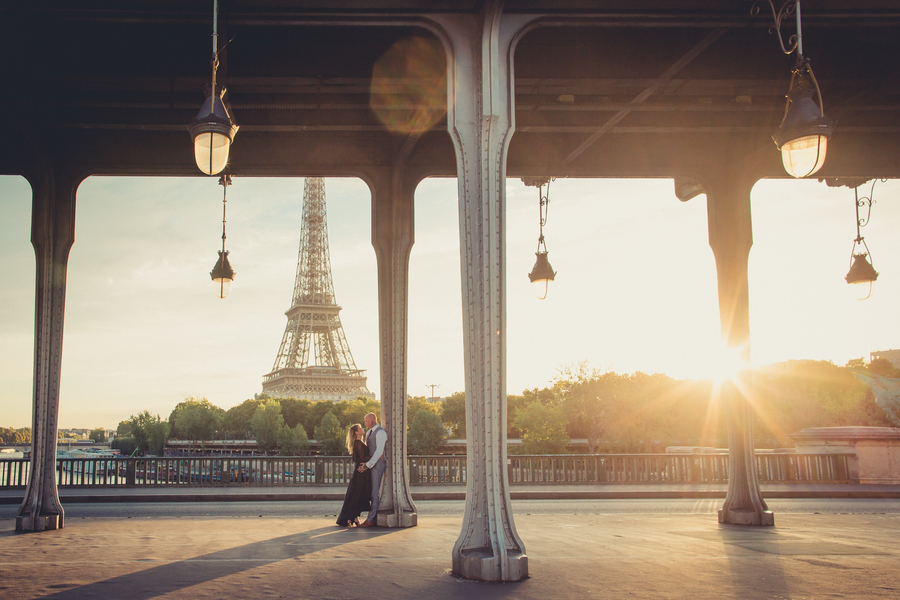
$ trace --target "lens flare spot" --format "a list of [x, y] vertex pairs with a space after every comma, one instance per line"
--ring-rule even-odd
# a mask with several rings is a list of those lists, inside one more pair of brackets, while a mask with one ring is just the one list
[[443, 48], [435, 38], [413, 37], [399, 40], [380, 57], [374, 66], [370, 88], [370, 108], [384, 126], [392, 132], [401, 133], [419, 133], [429, 130], [443, 118], [447, 109], [446, 60]]

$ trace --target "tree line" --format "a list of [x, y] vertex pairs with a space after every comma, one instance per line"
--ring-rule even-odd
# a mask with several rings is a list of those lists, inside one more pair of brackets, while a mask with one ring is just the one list
[[[712, 380], [675, 380], [662, 374], [598, 372], [583, 364], [562, 369], [550, 387], [525, 391], [523, 395], [508, 397], [508, 435], [522, 438], [521, 452], [526, 454], [561, 453], [571, 438], [587, 438], [590, 452], [616, 453], [661, 452], [669, 445], [727, 448], [726, 409], [719, 403]], [[753, 413], [755, 446], [761, 448], [793, 447], [790, 435], [805, 428], [837, 426], [893, 426], [877, 404], [871, 391], [855, 377], [854, 370], [895, 378], [900, 377], [900, 371], [884, 358], [867, 363], [862, 359], [854, 359], [842, 368], [828, 361], [797, 360], [754, 371], [745, 391]]]
[[[167, 440], [189, 440], [199, 442], [234, 439], [256, 440], [260, 454], [305, 455], [310, 451], [310, 438], [318, 441], [320, 454], [332, 456], [346, 455], [346, 432], [353, 423], [362, 423], [366, 413], [381, 414], [380, 402], [364, 397], [336, 402], [289, 398], [273, 398], [263, 394], [226, 410], [212, 404], [208, 399], [189, 397], [177, 405], [166, 420], [147, 411], [134, 415], [119, 424], [113, 444], [125, 454], [161, 454]], [[441, 406], [426, 402], [424, 397], [409, 397], [408, 402], [408, 449], [413, 454], [434, 454], [445, 437], [446, 430], [441, 418]], [[465, 418], [464, 394], [449, 404], [460, 405], [463, 423]]]
[[0, 427], [0, 443], [5, 444], [23, 444], [30, 443], [32, 438], [32, 432], [31, 428], [21, 428], [17, 429], [10, 427], [8, 428]]
[[[29, 444], [32, 440], [32, 432], [31, 428], [6, 428], [0, 427], [0, 444]], [[89, 437], [92, 441], [100, 443], [106, 442], [106, 434], [104, 428], [97, 428], [90, 431]], [[68, 439], [64, 431], [58, 430], [57, 439], [62, 440]]]
[[[565, 453], [571, 439], [586, 439], [589, 452], [617, 453], [660, 452], [670, 445], [727, 448], [725, 409], [717, 400], [712, 380], [676, 380], [662, 374], [600, 372], [583, 364], [562, 368], [550, 386], [507, 396], [507, 437], [521, 440], [521, 445], [509, 451], [527, 454]], [[166, 421], [145, 411], [119, 424], [117, 444], [126, 455], [135, 452], [161, 454], [167, 439], [203, 441], [227, 439], [255, 439], [261, 454], [303, 455], [309, 452], [311, 438], [318, 441], [321, 455], [343, 455], [346, 432], [352, 423], [361, 423], [366, 412], [380, 413], [380, 402], [363, 397], [338, 402], [269, 397], [263, 394], [224, 411], [204, 398], [187, 398], [173, 409]], [[795, 361], [753, 372], [748, 397], [753, 410], [756, 447], [792, 447], [789, 435], [805, 428], [844, 425], [891, 426], [866, 386], [856, 380], [853, 369], [900, 378], [900, 370], [881, 358], [869, 364], [858, 358], [842, 368], [827, 361]], [[465, 392], [458, 392], [440, 402], [428, 402], [423, 396], [407, 398], [407, 441], [409, 454], [434, 454], [446, 437], [466, 438]]]

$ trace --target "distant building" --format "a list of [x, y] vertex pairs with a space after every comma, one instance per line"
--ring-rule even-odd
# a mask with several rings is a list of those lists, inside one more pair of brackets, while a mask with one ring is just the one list
[[895, 367], [900, 368], [900, 350], [894, 349], [890, 350], [870, 352], [870, 361], [877, 359], [885, 359], [892, 363]]
[[58, 429], [63, 433], [65, 437], [69, 438], [82, 439], [88, 439], [91, 430], [82, 428], [70, 428], [68, 429]]

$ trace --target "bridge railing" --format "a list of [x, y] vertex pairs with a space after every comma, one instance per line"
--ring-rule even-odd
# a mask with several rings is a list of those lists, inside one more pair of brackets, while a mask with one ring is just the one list
[[[705, 484], [728, 483], [729, 456], [724, 454], [636, 454], [632, 455], [569, 455], [513, 456], [509, 458], [509, 479], [511, 485], [519, 484], [590, 483], [594, 484], [611, 483], [636, 484], [641, 483], [664, 484]], [[785, 454], [756, 454], [759, 483], [850, 483], [848, 455]]]
[[[349, 482], [353, 466], [350, 457], [260, 457], [126, 458], [61, 458], [57, 460], [57, 482], [60, 487], [175, 486], [242, 486], [249, 487], [327, 485], [343, 485]], [[513, 455], [508, 458], [508, 477], [511, 485], [558, 484], [695, 484], [728, 483], [728, 454], [662, 454], [596, 455]], [[845, 455], [793, 454], [756, 454], [756, 463], [760, 483], [850, 483], [849, 457]], [[408, 456], [410, 485], [461, 485], [466, 483], [466, 456]], [[27, 483], [30, 464], [27, 459], [0, 460], [0, 489], [24, 489]]]

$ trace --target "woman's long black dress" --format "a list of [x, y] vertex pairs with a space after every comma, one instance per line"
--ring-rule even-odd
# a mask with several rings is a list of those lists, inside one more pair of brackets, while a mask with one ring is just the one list
[[366, 445], [361, 440], [354, 440], [352, 456], [354, 467], [341, 510], [336, 523], [341, 526], [347, 526], [358, 518], [362, 512], [368, 512], [371, 507], [371, 496], [372, 492], [371, 473], [368, 469], [360, 473], [357, 469], [359, 465], [368, 461], [369, 457]]

